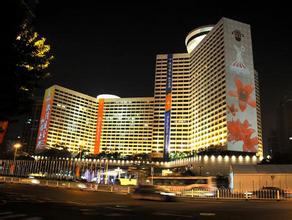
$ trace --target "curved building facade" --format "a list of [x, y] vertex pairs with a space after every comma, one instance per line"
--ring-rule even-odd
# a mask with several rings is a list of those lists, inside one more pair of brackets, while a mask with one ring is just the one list
[[197, 28], [193, 30], [188, 34], [186, 38], [185, 43], [188, 53], [191, 53], [204, 38], [213, 28], [213, 26], [209, 25], [208, 26], [204, 26]]
[[102, 151], [117, 152], [126, 155], [144, 153], [151, 153], [159, 157], [164, 156], [166, 161], [172, 153], [198, 151], [214, 147], [229, 151], [245, 152], [263, 155], [258, 81], [254, 69], [250, 25], [226, 18], [222, 18], [215, 26], [205, 26], [194, 29], [187, 36], [185, 40], [187, 53], [162, 54], [156, 55], [154, 97], [132, 98], [120, 98], [116, 96], [102, 95], [95, 98], [57, 86], [53, 86], [46, 91], [43, 107], [37, 145], [38, 150], [61, 143], [67, 145], [72, 152], [79, 152], [82, 143], [86, 149], [96, 154]]

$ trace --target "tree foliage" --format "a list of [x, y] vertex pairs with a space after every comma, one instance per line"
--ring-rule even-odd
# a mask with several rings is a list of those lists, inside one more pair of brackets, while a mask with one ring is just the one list
[[46, 43], [46, 39], [33, 30], [33, 28], [28, 20], [24, 20], [19, 27], [18, 32], [13, 41], [7, 43], [11, 43], [9, 54], [10, 60], [4, 65], [7, 65], [5, 69], [8, 70], [2, 78], [5, 83], [1, 89], [1, 98], [5, 105], [0, 106], [0, 120], [11, 120], [12, 117], [20, 115], [29, 111], [33, 103], [37, 89], [40, 87], [40, 82], [50, 75], [47, 71], [53, 57], [50, 52], [50, 45]]
[[72, 156], [71, 152], [68, 149], [65, 145], [61, 144], [57, 144], [50, 148], [48, 148], [36, 155], [41, 156], [43, 156], [53, 158], [71, 158]]

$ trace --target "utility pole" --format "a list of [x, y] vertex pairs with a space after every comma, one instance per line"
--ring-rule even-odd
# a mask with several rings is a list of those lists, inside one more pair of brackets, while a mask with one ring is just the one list
[[151, 183], [153, 186], [153, 181], [154, 171], [154, 167], [151, 166]]
[[199, 174], [201, 177], [201, 170], [203, 167], [204, 166], [200, 165], [199, 166], [200, 171], [199, 169]]
[[108, 184], [108, 164], [109, 160], [107, 158], [106, 161], [106, 170], [105, 183]]

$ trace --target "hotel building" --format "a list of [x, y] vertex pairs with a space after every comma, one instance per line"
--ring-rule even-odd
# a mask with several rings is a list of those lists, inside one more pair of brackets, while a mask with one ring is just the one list
[[[66, 140], [72, 151], [76, 151], [80, 148], [79, 140], [86, 142], [85, 147], [95, 153], [105, 150], [124, 154], [151, 153], [162, 156], [163, 155], [166, 160], [171, 152], [189, 152], [216, 146], [224, 150], [256, 153], [262, 157], [262, 140], [258, 80], [254, 69], [250, 29], [249, 25], [223, 17], [216, 25], [199, 27], [188, 34], [185, 41], [187, 49], [187, 53], [160, 54], [156, 56], [154, 97], [142, 98], [96, 98], [77, 93], [81, 98], [75, 101], [70, 101], [70, 98], [78, 98], [67, 94], [64, 100], [54, 99], [52, 109], [48, 110], [52, 116], [44, 133], [40, 128], [40, 136], [48, 137], [38, 143], [37, 147], [49, 145]], [[71, 127], [70, 135], [66, 133], [77, 117], [79, 121], [74, 134]], [[60, 124], [57, 129], [55, 124], [61, 120], [61, 115], [70, 121]], [[68, 91], [69, 90], [56, 86], [48, 90]], [[70, 112], [68, 116], [64, 115], [60, 110]], [[72, 109], [67, 109], [68, 104], [75, 105]], [[44, 107], [42, 117], [46, 118]], [[70, 90], [70, 94], [77, 94], [76, 92]], [[67, 139], [61, 137], [64, 132]], [[83, 126], [87, 126], [85, 131]]]
[[55, 85], [47, 89], [45, 93], [38, 134], [36, 149], [37, 152], [42, 150], [46, 147], [56, 147], [64, 146], [68, 147], [71, 152], [76, 153], [82, 150], [88, 150], [92, 153], [95, 145], [98, 104], [98, 100], [94, 97], [91, 97], [60, 86]]
[[156, 57], [156, 72], [154, 98], [153, 151], [159, 151], [164, 153], [166, 159], [169, 152], [198, 150], [207, 148], [213, 145], [226, 150], [234, 151], [253, 152], [262, 155], [262, 141], [259, 96], [258, 80], [254, 72], [250, 29], [249, 25], [225, 18], [222, 18], [216, 25], [199, 27], [188, 34], [185, 41], [188, 53], [181, 54], [161, 54]]
[[114, 96], [102, 95], [97, 97], [92, 97], [60, 86], [54, 85], [46, 90], [44, 99], [39, 131], [36, 148], [36, 151], [40, 151], [47, 147], [57, 147], [64, 146], [68, 147], [71, 152], [77, 153], [81, 150], [86, 150], [92, 153], [98, 153], [102, 151], [111, 152], [119, 152], [127, 155], [141, 153], [151, 153], [152, 133], [153, 109], [153, 98], [121, 98]]

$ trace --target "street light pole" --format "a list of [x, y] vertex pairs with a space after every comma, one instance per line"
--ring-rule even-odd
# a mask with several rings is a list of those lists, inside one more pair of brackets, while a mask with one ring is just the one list
[[81, 161], [82, 151], [82, 145], [79, 145], [79, 151], [80, 149], [79, 158]]
[[15, 169], [15, 163], [17, 151], [17, 149], [21, 147], [22, 145], [19, 143], [17, 143], [12, 146], [15, 148], [14, 153], [13, 163], [10, 168], [10, 174], [14, 175]]
[[81, 161], [82, 153], [84, 146], [86, 143], [85, 141], [80, 141], [79, 139], [79, 152], [80, 150], [79, 154], [79, 158]]
[[151, 183], [153, 186], [153, 181], [154, 171], [154, 167], [151, 166]]
[[19, 143], [17, 143], [13, 145], [15, 149], [14, 154], [13, 164], [15, 164], [15, 161], [18, 148], [20, 148], [22, 145]]

